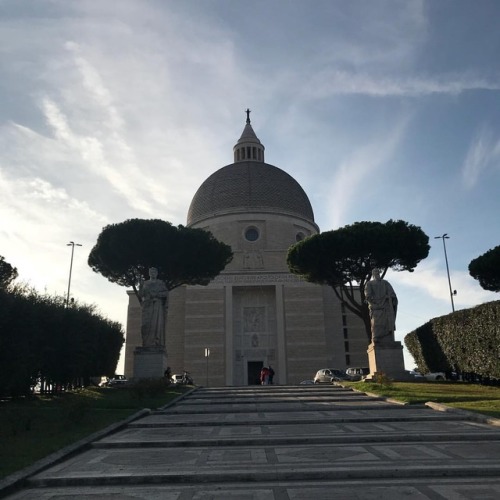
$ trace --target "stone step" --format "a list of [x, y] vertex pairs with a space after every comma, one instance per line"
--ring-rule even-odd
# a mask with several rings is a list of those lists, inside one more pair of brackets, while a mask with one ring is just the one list
[[399, 500], [403, 499], [414, 500], [455, 500], [476, 499], [491, 500], [500, 498], [500, 484], [495, 477], [437, 477], [430, 478], [425, 477], [395, 478], [376, 478], [320, 480], [303, 481], [296, 479], [291, 481], [223, 482], [212, 482], [196, 484], [173, 483], [136, 485], [124, 483], [118, 485], [50, 487], [45, 487], [42, 494], [40, 489], [29, 489], [22, 492], [22, 496], [17, 496], [11, 500], [71, 499], [85, 499], [114, 500], [127, 498], [150, 500], [199, 500], [203, 499], [222, 500], [323, 500], [340, 499]]
[[208, 405], [204, 406], [202, 411], [198, 409], [195, 411], [183, 401], [165, 410], [152, 412], [150, 416], [130, 424], [131, 427], [141, 427], [238, 426], [258, 425], [262, 422], [274, 425], [295, 425], [300, 424], [305, 425], [322, 424], [367, 422], [426, 421], [444, 421], [463, 420], [465, 416], [452, 412], [443, 412], [435, 411], [424, 405], [418, 405], [406, 406], [370, 399], [366, 405], [358, 406], [351, 401], [351, 405], [336, 406], [331, 403], [319, 406], [318, 408], [293, 405], [286, 408], [278, 407], [271, 408], [267, 405], [263, 411], [244, 411], [240, 408], [229, 406], [213, 408]]
[[365, 479], [468, 477], [498, 477], [500, 473], [500, 460], [490, 458], [500, 454], [500, 442], [490, 443], [480, 454], [475, 443], [444, 443], [407, 444], [347, 445], [296, 446], [275, 447], [267, 449], [249, 447], [244, 449], [222, 448], [214, 450], [204, 448], [174, 449], [161, 449], [89, 450], [76, 460], [71, 460], [59, 471], [57, 466], [39, 474], [29, 480], [30, 487], [70, 486], [134, 484], [182, 483], [197, 484], [212, 482], [301, 481]]
[[371, 401], [367, 399], [364, 403], [357, 401], [354, 403], [348, 403], [344, 401], [332, 401], [322, 404], [313, 402], [300, 405], [282, 404], [274, 404], [274, 405], [255, 403], [243, 404], [236, 404], [226, 403], [226, 405], [212, 405], [208, 403], [197, 408], [190, 405], [180, 405], [173, 408], [169, 413], [173, 415], [178, 414], [202, 414], [219, 413], [223, 412], [235, 414], [235, 413], [262, 412], [272, 413], [277, 412], [306, 411], [337, 410], [362, 410], [368, 407], [376, 407], [379, 409], [393, 409], [394, 405], [390, 403], [385, 402], [381, 399]]
[[285, 437], [277, 436], [206, 438], [198, 438], [194, 441], [187, 438], [176, 438], [163, 439], [155, 435], [149, 440], [145, 440], [143, 435], [138, 439], [103, 440], [92, 444], [93, 448], [132, 448], [205, 447], [226, 447], [275, 446], [317, 444], [321, 445], [328, 444], [354, 444], [358, 445], [368, 443], [372, 444], [399, 443], [461, 442], [470, 441], [477, 443], [495, 441], [500, 441], [500, 436], [491, 433], [477, 434], [445, 434], [438, 432], [427, 432], [415, 434], [402, 433], [366, 434], [362, 435], [318, 436], [305, 436]]

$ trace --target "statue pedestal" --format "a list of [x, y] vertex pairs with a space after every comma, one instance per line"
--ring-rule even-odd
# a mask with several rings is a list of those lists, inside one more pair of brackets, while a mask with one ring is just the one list
[[398, 341], [383, 342], [385, 343], [370, 344], [367, 351], [369, 363], [370, 373], [365, 380], [372, 380], [377, 373], [383, 373], [395, 381], [414, 380], [405, 370], [402, 344]]
[[153, 346], [151, 347], [136, 347], [134, 351], [134, 365], [133, 378], [137, 380], [139, 379], [162, 378], [167, 367], [167, 353], [164, 346]]

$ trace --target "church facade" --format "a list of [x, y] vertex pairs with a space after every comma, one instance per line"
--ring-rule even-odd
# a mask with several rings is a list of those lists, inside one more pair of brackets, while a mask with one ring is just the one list
[[[166, 331], [166, 346], [169, 365], [174, 373], [190, 372], [197, 384], [212, 386], [241, 386], [257, 384], [261, 366], [272, 366], [275, 372], [274, 384], [297, 384], [306, 379], [312, 379], [318, 369], [368, 365], [367, 351], [368, 343], [363, 323], [339, 301], [330, 287], [308, 283], [289, 271], [286, 262], [288, 248], [297, 241], [319, 232], [310, 202], [302, 187], [286, 172], [265, 162], [265, 148], [254, 132], [247, 111], [247, 120], [242, 135], [233, 149], [234, 162], [219, 169], [206, 179], [193, 197], [187, 216], [187, 227], [207, 229], [218, 239], [232, 247], [234, 258], [227, 268], [207, 286], [182, 286], [170, 292]], [[128, 292], [129, 298], [125, 360], [125, 375], [133, 378], [134, 348], [141, 345], [140, 321], [141, 313], [140, 306], [133, 292]]]

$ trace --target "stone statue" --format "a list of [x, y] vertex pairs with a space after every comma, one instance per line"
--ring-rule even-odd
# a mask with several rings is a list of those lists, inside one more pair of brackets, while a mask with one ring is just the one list
[[365, 296], [369, 307], [371, 323], [372, 341], [374, 344], [379, 343], [385, 340], [394, 340], [394, 332], [396, 328], [395, 322], [396, 318], [398, 299], [392, 287], [387, 280], [381, 279], [379, 269], [374, 269], [372, 273], [372, 279], [365, 284]]
[[139, 290], [139, 294], [142, 300], [141, 304], [142, 310], [142, 319], [141, 330], [143, 347], [158, 346], [164, 346], [165, 314], [168, 298], [168, 290], [163, 280], [157, 279], [158, 274], [158, 270], [152, 267], [149, 270], [150, 279], [141, 283]]

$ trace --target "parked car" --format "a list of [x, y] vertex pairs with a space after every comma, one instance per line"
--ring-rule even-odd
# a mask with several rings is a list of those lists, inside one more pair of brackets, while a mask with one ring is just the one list
[[370, 372], [369, 368], [367, 367], [350, 367], [346, 369], [346, 379], [350, 381], [357, 381], [361, 380], [367, 376]]
[[425, 374], [421, 374], [418, 370], [413, 370], [409, 372], [412, 375], [417, 379], [429, 381], [442, 381], [446, 380], [446, 376], [444, 372], [433, 372]]
[[117, 386], [126, 384], [129, 380], [123, 375], [116, 375], [107, 381], [107, 386], [113, 387], [111, 386]]
[[318, 370], [314, 378], [314, 384], [325, 383], [331, 383], [336, 381], [343, 380], [346, 378], [345, 372], [343, 370], [327, 368], [325, 369]]
[[183, 371], [185, 372], [182, 374], [176, 374], [172, 375], [171, 380], [173, 384], [178, 384], [176, 385], [182, 384], [189, 385], [193, 385], [194, 383], [193, 379], [187, 371]]

